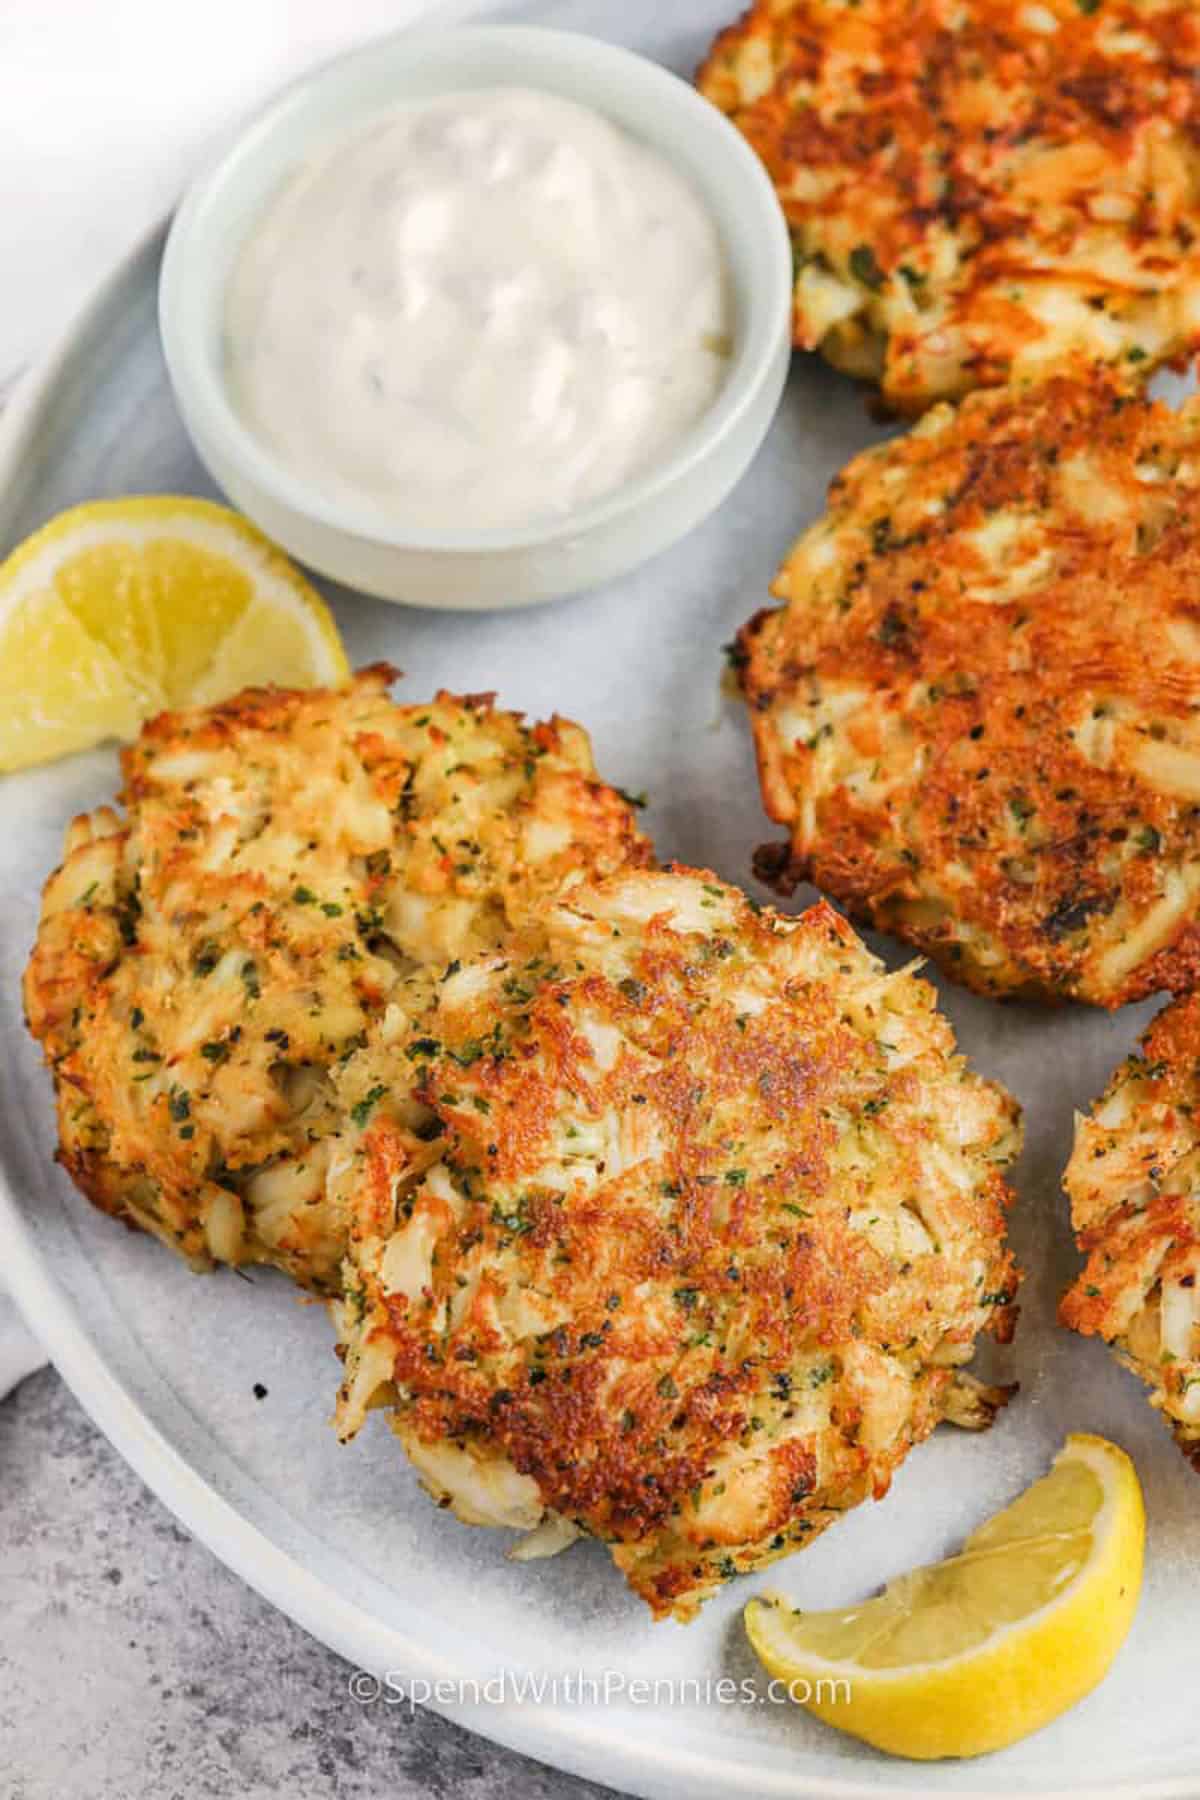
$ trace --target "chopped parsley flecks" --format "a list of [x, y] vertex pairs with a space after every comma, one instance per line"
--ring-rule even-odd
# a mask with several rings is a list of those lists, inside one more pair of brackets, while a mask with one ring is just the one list
[[350, 1109], [352, 1121], [361, 1129], [365, 1125], [376, 1104], [388, 1092], [384, 1084], [376, 1084], [357, 1102]]

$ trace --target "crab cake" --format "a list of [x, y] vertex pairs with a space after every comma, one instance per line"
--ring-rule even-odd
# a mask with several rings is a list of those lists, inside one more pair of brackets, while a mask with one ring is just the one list
[[1200, 121], [1200, 15], [1191, 0], [819, 0], [757, 0], [742, 20], [719, 36], [698, 78], [701, 90], [737, 123], [773, 178], [791, 229], [795, 251], [794, 334], [799, 346], [821, 350], [836, 367], [878, 384], [886, 404], [908, 415], [976, 388], [1047, 372], [1071, 352], [1145, 371], [1194, 350], [1200, 342], [1200, 186], [1196, 150]]
[[583, 1532], [599, 1537], [654, 1614], [689, 1618], [720, 1582], [805, 1544], [840, 1512], [886, 1489], [897, 1464], [946, 1415], [979, 1426], [1004, 1396], [961, 1374], [981, 1330], [1009, 1334], [1017, 1276], [1005, 1244], [1005, 1166], [1017, 1148], [1016, 1106], [1002, 1090], [967, 1071], [927, 984], [907, 972], [889, 975], [827, 904], [787, 920], [701, 872], [622, 873], [564, 896], [537, 944], [467, 963], [449, 978], [406, 1055], [422, 1069], [422, 1095], [443, 1126], [440, 1160], [414, 1185], [406, 1135], [386, 1118], [369, 1127], [341, 1319], [348, 1366], [338, 1412], [345, 1436], [381, 1401], [431, 1494], [466, 1521], [534, 1530], [524, 1554], [544, 1553]]
[[773, 588], [786, 606], [755, 618], [740, 636], [741, 681], [751, 706], [766, 810], [790, 830], [790, 844], [759, 853], [761, 871], [785, 890], [809, 878], [865, 921], [921, 947], [968, 985], [986, 993], [1067, 996], [1110, 1007], [1163, 990], [1184, 991], [1200, 976], [1200, 400], [1175, 413], [1129, 393], [1101, 370], [1077, 370], [1027, 392], [989, 391], [932, 412], [908, 435], [857, 457], [831, 485], [829, 512], [796, 543]]
[[1154, 1020], [1136, 1052], [1123, 1063], [1090, 1115], [1077, 1119], [1074, 1148], [1064, 1179], [1079, 1247], [1088, 1262], [1061, 1304], [1061, 1321], [1084, 1335], [1099, 1335], [1152, 1390], [1151, 1404], [1162, 1412], [1184, 1454], [1200, 1470], [1200, 1148], [1200, 995], [1175, 1000]]
[[70, 827], [64, 863], [46, 885], [39, 936], [24, 982], [28, 1022], [54, 1073], [62, 1164], [96, 1205], [154, 1233], [197, 1265], [270, 1261], [317, 1291], [336, 1286], [345, 1237], [336, 1197], [327, 1198], [327, 1174], [340, 1132], [365, 1122], [376, 1099], [357, 1062], [429, 1000], [433, 978], [449, 960], [498, 945], [570, 879], [612, 870], [649, 854], [624, 799], [596, 779], [586, 734], [563, 720], [530, 727], [483, 696], [440, 695], [429, 706], [395, 706], [386, 692], [395, 672], [380, 664], [337, 691], [249, 690], [222, 706], [160, 715], [123, 754], [125, 820], [106, 807]]

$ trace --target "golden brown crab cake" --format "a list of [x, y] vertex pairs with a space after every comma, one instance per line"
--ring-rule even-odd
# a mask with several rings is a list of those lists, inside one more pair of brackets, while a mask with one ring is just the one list
[[1200, 345], [1200, 14], [1190, 0], [831, 0], [757, 0], [741, 20], [718, 38], [698, 77], [700, 89], [735, 121], [771, 173], [790, 226], [795, 251], [794, 330], [796, 343], [879, 387], [886, 404], [907, 415], [980, 386], [1043, 374], [1071, 353], [1147, 371]]
[[98, 1205], [157, 1235], [196, 1264], [271, 1262], [318, 1291], [336, 1287], [346, 1228], [326, 1177], [340, 1133], [365, 1122], [374, 1104], [370, 1058], [423, 1006], [447, 961], [499, 945], [567, 883], [648, 856], [627, 801], [597, 779], [585, 733], [563, 719], [530, 727], [482, 695], [399, 707], [387, 695], [395, 672], [380, 664], [335, 691], [248, 690], [222, 706], [160, 715], [123, 754], [125, 820], [106, 808], [70, 827], [64, 863], [47, 883], [39, 932], [24, 984], [28, 1022], [54, 1073], [63, 1166]]
[[751, 709], [766, 810], [790, 831], [790, 843], [760, 853], [760, 870], [785, 890], [809, 878], [863, 920], [921, 947], [964, 983], [986, 993], [1060, 995], [1111, 1007], [1161, 990], [1184, 991], [1200, 973], [1200, 400], [1172, 414], [1097, 370], [1072, 372], [1029, 391], [992, 390], [932, 412], [907, 435], [855, 458], [831, 486], [829, 512], [796, 543], [773, 588], [786, 605], [756, 617], [740, 636], [741, 681]]
[[1185, 1455], [1200, 1468], [1200, 995], [1173, 1001], [1152, 1023], [1135, 1054], [1126, 1059], [1089, 1115], [1077, 1119], [1073, 1152], [1064, 1177], [1078, 1244], [1088, 1261], [1060, 1306], [1062, 1321], [1081, 1334], [1102, 1336], [1121, 1362], [1152, 1388], [1151, 1404], [1161, 1412]]
[[827, 904], [791, 919], [766, 911], [704, 872], [676, 869], [623, 873], [564, 895], [538, 942], [465, 965], [446, 981], [406, 1054], [423, 1070], [421, 1093], [444, 1127], [439, 1160], [414, 1184], [406, 1134], [386, 1118], [369, 1129], [340, 1320], [347, 1364], [338, 1417], [348, 1437], [371, 1405], [390, 1404], [393, 1424], [431, 1493], [465, 1520], [535, 1531], [525, 1554], [542, 1553], [583, 1532], [599, 1537], [653, 1612], [687, 1619], [722, 1580], [802, 1546], [844, 1509], [886, 1490], [895, 1467], [944, 1415], [982, 1425], [1003, 1395], [962, 1376], [980, 1331], [1010, 1332], [1017, 1275], [1005, 1243], [1003, 1168], [1018, 1147], [1017, 1107], [1003, 1091], [967, 1071], [928, 985], [909, 972], [889, 974]]

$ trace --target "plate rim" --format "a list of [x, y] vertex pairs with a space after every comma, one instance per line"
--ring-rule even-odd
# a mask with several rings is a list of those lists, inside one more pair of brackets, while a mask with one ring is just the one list
[[[23, 1214], [37, 1197], [20, 1198], [0, 1161], [0, 1260], [9, 1292], [63, 1380], [101, 1432], [157, 1498], [204, 1547], [261, 1597], [350, 1664], [380, 1677], [403, 1666], [410, 1677], [461, 1677], [431, 1650], [340, 1593], [254, 1524], [171, 1444], [108, 1364], [50, 1269]], [[505, 1703], [488, 1709], [485, 1725], [469, 1704], [430, 1701], [425, 1707], [481, 1738], [571, 1774], [654, 1800], [686, 1792], [696, 1799], [762, 1796], [768, 1800], [874, 1800], [886, 1790], [882, 1760], [863, 1779], [789, 1769], [754, 1767], [743, 1759], [714, 1762], [710, 1756], [633, 1737], [578, 1712]], [[100, 330], [145, 261], [158, 265], [170, 215], [155, 221], [95, 285], [45, 354], [22, 374], [0, 420], [0, 492], [14, 481], [70, 364]], [[1193, 1800], [1200, 1788], [1194, 1776], [1088, 1788], [1108, 1800]], [[995, 1788], [961, 1788], [935, 1781], [931, 1764], [929, 1787], [942, 1800], [982, 1800], [1010, 1791], [1014, 1774], [997, 1767]], [[1076, 1785], [1032, 1788], [1019, 1784], [1027, 1800], [1066, 1800], [1080, 1791]]]

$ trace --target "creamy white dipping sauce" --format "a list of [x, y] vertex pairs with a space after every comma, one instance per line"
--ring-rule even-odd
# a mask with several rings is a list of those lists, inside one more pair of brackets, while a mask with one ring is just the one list
[[296, 472], [325, 494], [385, 511], [392, 523], [434, 528], [514, 527], [561, 515], [613, 490], [669, 450], [710, 406], [723, 384], [731, 351], [732, 309], [718, 229], [689, 182], [661, 157], [594, 112], [549, 93], [494, 87], [397, 108], [325, 148], [284, 185], [240, 253], [229, 289], [225, 324], [227, 376], [234, 403], [246, 423]]

